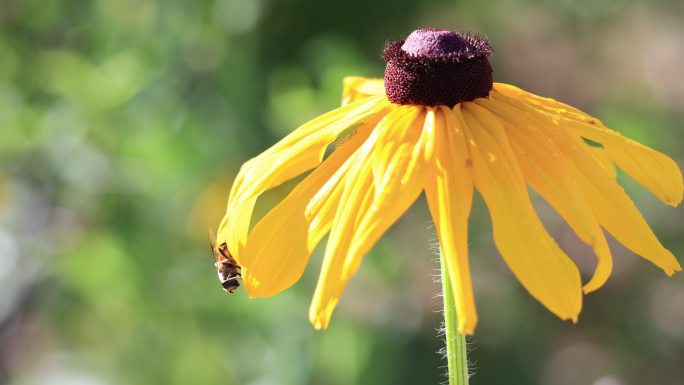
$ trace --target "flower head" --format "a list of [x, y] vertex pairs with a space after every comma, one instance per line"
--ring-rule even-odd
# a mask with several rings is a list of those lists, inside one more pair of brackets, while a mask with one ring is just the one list
[[[345, 78], [343, 106], [304, 124], [269, 149], [243, 165], [230, 192], [227, 211], [218, 231], [218, 244], [224, 243], [242, 268], [243, 285], [252, 297], [267, 297], [288, 288], [301, 277], [313, 249], [329, 233], [322, 268], [309, 315], [315, 328], [325, 328], [348, 280], [356, 271], [364, 255], [424, 191], [453, 285], [461, 333], [473, 333], [477, 320], [468, 264], [468, 220], [475, 188], [482, 196], [490, 213], [495, 244], [511, 271], [532, 296], [560, 318], [576, 320], [582, 305], [582, 295], [600, 288], [611, 274], [612, 259], [603, 228], [634, 252], [671, 274], [682, 269], [672, 254], [662, 246], [629, 197], [615, 180], [615, 165], [670, 206], [677, 206], [682, 199], [682, 175], [674, 160], [606, 128], [599, 120], [571, 106], [535, 95], [510, 85], [492, 82], [492, 70], [486, 58], [492, 51], [487, 39], [474, 35], [432, 29], [415, 31], [405, 40], [388, 43], [384, 53], [387, 64], [385, 79]], [[580, 239], [592, 247], [598, 261], [594, 276], [583, 286], [578, 268], [546, 231], [532, 206], [527, 188], [528, 183], [564, 218]], [[264, 191], [313, 169], [283, 200], [250, 229], [253, 206]]]

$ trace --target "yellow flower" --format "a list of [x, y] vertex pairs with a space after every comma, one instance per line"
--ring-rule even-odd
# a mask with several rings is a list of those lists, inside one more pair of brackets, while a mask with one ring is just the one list
[[[304, 124], [265, 152], [243, 164], [230, 193], [227, 211], [218, 231], [218, 244], [225, 243], [242, 268], [244, 287], [252, 297], [267, 297], [286, 289], [301, 277], [313, 249], [329, 233], [322, 269], [308, 317], [317, 329], [325, 328], [348, 280], [356, 271], [362, 259], [384, 233], [424, 191], [434, 221], [453, 287], [461, 333], [472, 334], [477, 321], [468, 263], [468, 219], [475, 187], [482, 196], [490, 213], [495, 244], [508, 266], [528, 292], [559, 318], [576, 321], [582, 306], [582, 295], [600, 288], [611, 274], [612, 259], [603, 228], [625, 246], [664, 270], [668, 276], [682, 269], [673, 255], [662, 246], [636, 207], [615, 179], [615, 165], [666, 203], [675, 207], [682, 199], [682, 175], [676, 163], [668, 157], [606, 128], [599, 120], [561, 102], [537, 96], [508, 84], [493, 83], [487, 57], [491, 52], [487, 39], [474, 35], [462, 35], [446, 30], [417, 30], [405, 40], [388, 44], [384, 51], [388, 64], [384, 80], [349, 77], [344, 80], [343, 106]], [[598, 261], [594, 275], [583, 287], [578, 268], [547, 233], [530, 202], [527, 183], [547, 200], [584, 242], [592, 246]], [[265, 191], [313, 169], [291, 193], [249, 230], [255, 200]]]

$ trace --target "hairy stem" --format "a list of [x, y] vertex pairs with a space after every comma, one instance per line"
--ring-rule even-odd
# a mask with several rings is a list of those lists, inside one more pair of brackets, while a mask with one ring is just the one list
[[444, 329], [446, 344], [446, 355], [448, 366], [448, 373], [449, 385], [468, 385], [468, 365], [465, 336], [461, 335], [458, 331], [456, 305], [446, 264], [442, 253], [440, 253], [441, 278], [444, 304]]

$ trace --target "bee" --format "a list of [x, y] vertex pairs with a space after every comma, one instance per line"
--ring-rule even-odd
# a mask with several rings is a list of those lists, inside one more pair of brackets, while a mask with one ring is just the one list
[[217, 270], [218, 276], [222, 286], [225, 291], [232, 293], [240, 287], [239, 279], [241, 279], [241, 266], [239, 266], [228, 250], [226, 243], [222, 243], [220, 246], [216, 247], [216, 239], [212, 231], [209, 230], [210, 247], [215, 259], [215, 266]]

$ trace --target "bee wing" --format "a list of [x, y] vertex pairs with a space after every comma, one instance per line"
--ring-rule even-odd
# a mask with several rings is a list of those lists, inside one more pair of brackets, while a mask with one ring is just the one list
[[216, 261], [219, 261], [220, 259], [218, 250], [216, 248], [216, 237], [212, 230], [213, 229], [208, 229], [208, 233], [210, 245], [210, 248], [214, 257]]

